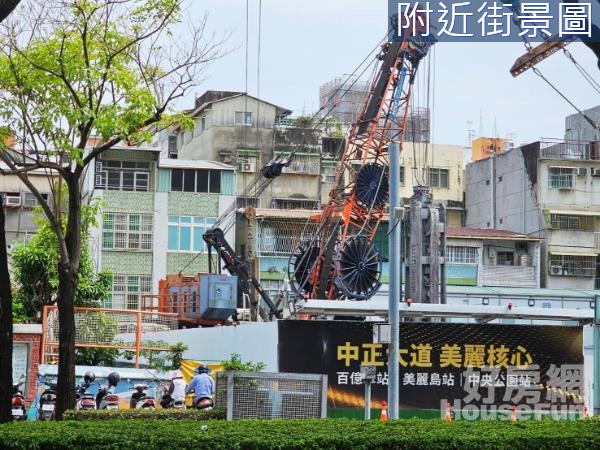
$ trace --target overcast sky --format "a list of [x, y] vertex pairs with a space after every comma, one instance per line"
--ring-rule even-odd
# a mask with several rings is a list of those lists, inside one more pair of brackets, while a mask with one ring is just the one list
[[[262, 20], [260, 80], [260, 96], [266, 100], [293, 110], [295, 114], [309, 113], [318, 109], [318, 90], [320, 85], [335, 77], [350, 73], [386, 34], [387, 0], [262, 0]], [[542, 137], [564, 137], [564, 116], [576, 112], [541, 79], [529, 71], [515, 79], [508, 73], [513, 61], [525, 51], [522, 43], [438, 43], [435, 47], [435, 97], [433, 139], [435, 143], [466, 145], [470, 120], [476, 134], [493, 135], [496, 128], [499, 136], [514, 135], [517, 144], [536, 140]], [[244, 91], [245, 82], [245, 42], [246, 0], [192, 0], [187, 15], [192, 20], [208, 12], [208, 29], [219, 34], [226, 30], [233, 30], [227, 45], [232, 52], [209, 68], [206, 81], [197, 89], [197, 95], [208, 89]], [[600, 97], [577, 71], [574, 65], [561, 53], [557, 53], [540, 65], [540, 70], [579, 107], [584, 109], [600, 104]], [[257, 87], [258, 0], [250, 0], [250, 24], [249, 93], [257, 95]], [[587, 71], [600, 80], [600, 75], [594, 55], [582, 43], [574, 43], [567, 48]], [[194, 100], [190, 97], [184, 106], [189, 106]]]

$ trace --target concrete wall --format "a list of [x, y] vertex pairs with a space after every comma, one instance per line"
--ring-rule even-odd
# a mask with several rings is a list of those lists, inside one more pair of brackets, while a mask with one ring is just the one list
[[448, 200], [463, 202], [464, 182], [463, 164], [464, 158], [464, 151], [463, 146], [416, 143], [408, 142], [404, 144], [401, 155], [401, 163], [404, 168], [404, 184], [401, 189], [401, 197], [406, 198], [413, 196], [413, 186], [418, 185], [417, 181], [422, 181], [422, 169], [417, 169], [417, 175], [420, 179], [415, 178], [412, 168], [414, 164], [417, 167], [423, 167], [425, 160], [430, 167], [449, 170], [449, 187], [446, 189], [432, 188], [434, 203], [445, 202]]
[[[583, 116], [578, 113], [566, 116], [565, 123], [565, 140], [578, 142], [579, 141], [598, 140], [598, 131], [593, 129]], [[585, 114], [597, 123], [600, 122], [600, 106], [596, 106], [584, 111]]]
[[[544, 225], [542, 215], [534, 199], [534, 194], [525, 170], [521, 149], [513, 149], [493, 159], [490, 158], [468, 164], [466, 170], [466, 188], [465, 192], [466, 226], [471, 227], [500, 229], [524, 234], [543, 235]], [[491, 176], [494, 171], [496, 176]]]
[[[273, 142], [273, 132], [276, 115], [276, 108], [272, 105], [243, 96], [224, 100], [214, 103], [200, 114], [196, 121], [196, 125], [194, 131], [186, 131], [181, 138], [178, 158], [183, 159], [190, 159], [219, 160], [218, 150], [227, 150], [235, 152], [238, 148], [259, 148], [263, 154], [270, 153]], [[235, 125], [235, 111], [240, 112], [252, 112], [253, 118], [252, 126]], [[203, 131], [200, 126], [202, 115], [206, 118], [206, 127]]]
[[233, 352], [240, 355], [243, 361], [262, 362], [266, 364], [265, 371], [278, 371], [278, 360], [277, 356], [278, 342], [278, 324], [275, 322], [242, 324], [238, 326], [186, 329], [176, 331], [149, 333], [144, 334], [144, 339], [151, 340], [162, 340], [171, 344], [182, 342], [188, 346], [188, 350], [183, 354], [184, 358], [199, 360], [206, 362], [217, 362], [228, 359]]

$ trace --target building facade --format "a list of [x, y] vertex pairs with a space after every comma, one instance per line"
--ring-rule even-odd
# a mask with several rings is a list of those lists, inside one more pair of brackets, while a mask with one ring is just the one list
[[[208, 252], [202, 237], [204, 230], [212, 226], [220, 215], [231, 206], [235, 198], [235, 172], [233, 167], [217, 162], [159, 159], [160, 148], [118, 147], [104, 153], [95, 163], [86, 181], [88, 190], [103, 200], [104, 205], [98, 221], [98, 226], [91, 231], [91, 244], [95, 265], [99, 269], [110, 269], [113, 273], [113, 284], [112, 295], [105, 306], [117, 309], [138, 309], [142, 306], [142, 297], [158, 294], [158, 282], [168, 274], [195, 274], [208, 271]], [[233, 229], [226, 235], [233, 242], [234, 238]]]
[[[579, 112], [566, 117], [565, 122], [565, 140], [577, 143], [592, 141], [600, 141], [600, 133], [590, 125], [584, 117]], [[583, 111], [590, 119], [597, 123], [600, 123], [600, 105]]]
[[[28, 242], [31, 237], [36, 233], [38, 225], [35, 218], [34, 208], [39, 204], [35, 197], [16, 175], [7, 175], [5, 174], [0, 177], [0, 195], [2, 197], [5, 215], [5, 229], [7, 245], [10, 249], [17, 242]], [[49, 199], [51, 188], [50, 181], [52, 180], [44, 170], [34, 170], [29, 172], [29, 180], [39, 191], [46, 199]]]
[[582, 143], [546, 140], [526, 145], [497, 156], [469, 164], [466, 171], [467, 185], [466, 194], [467, 226], [505, 230], [543, 238], [541, 255], [542, 277], [542, 286], [550, 288], [591, 289], [599, 288], [600, 220], [600, 156], [593, 142]]

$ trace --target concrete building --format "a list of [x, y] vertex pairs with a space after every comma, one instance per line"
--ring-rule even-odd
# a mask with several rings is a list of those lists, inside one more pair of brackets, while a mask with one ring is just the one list
[[[600, 141], [600, 133], [589, 124], [581, 114], [577, 113], [565, 117], [565, 140], [575, 142]], [[583, 111], [588, 117], [597, 123], [600, 123], [600, 105]]]
[[463, 225], [464, 179], [463, 163], [464, 151], [463, 147], [458, 145], [430, 144], [407, 142], [403, 146], [400, 160], [401, 164], [400, 172], [401, 194], [405, 205], [409, 205], [413, 192], [414, 186], [421, 185], [429, 185], [432, 190], [434, 205], [442, 204], [447, 207], [447, 223], [451, 226], [459, 227]]
[[[11, 175], [3, 174], [0, 178], [0, 195], [3, 201], [5, 216], [6, 241], [9, 248], [17, 242], [27, 242], [37, 232], [37, 224], [35, 220], [34, 207], [39, 204], [35, 197], [16, 175]], [[29, 172], [29, 179], [45, 198], [48, 199], [51, 191], [51, 187], [49, 175], [44, 169], [34, 170]], [[7, 169], [2, 162], [0, 168]]]
[[[117, 147], [104, 153], [90, 169], [90, 175], [86, 179], [86, 187], [94, 196], [102, 198], [105, 204], [96, 228], [91, 231], [91, 244], [96, 268], [109, 269], [114, 273], [112, 296], [105, 306], [115, 308], [140, 309], [143, 295], [158, 294], [158, 281], [168, 274], [208, 272], [208, 254], [202, 235], [205, 229], [213, 225], [218, 217], [235, 201], [235, 168], [219, 162], [160, 159], [160, 148]], [[232, 230], [227, 236], [233, 243], [234, 237]]]
[[457, 227], [448, 227], [446, 235], [447, 239], [446, 258], [447, 284], [458, 286], [540, 288], [540, 259], [541, 239], [508, 231]]
[[467, 226], [511, 231], [544, 239], [541, 254], [541, 287], [555, 288], [592, 289], [600, 287], [599, 274], [600, 232], [600, 184], [597, 180], [600, 175], [600, 162], [593, 143], [581, 143], [546, 140], [526, 145], [497, 156], [468, 164], [466, 172], [467, 185], [466, 192]]

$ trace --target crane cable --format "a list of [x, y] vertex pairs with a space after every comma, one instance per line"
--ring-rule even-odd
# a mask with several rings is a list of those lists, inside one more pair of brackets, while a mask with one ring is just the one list
[[563, 48], [563, 52], [568, 59], [572, 62], [581, 74], [595, 90], [600, 94], [600, 83], [593, 79], [593, 77], [578, 63], [570, 52], [565, 48]]

